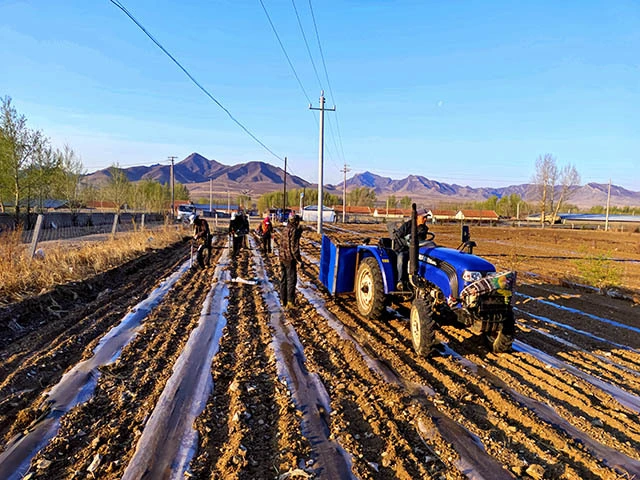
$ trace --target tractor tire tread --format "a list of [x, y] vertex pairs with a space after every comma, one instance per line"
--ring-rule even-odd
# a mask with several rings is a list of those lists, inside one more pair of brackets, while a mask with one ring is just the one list
[[[357, 277], [359, 280], [362, 270], [366, 268], [370, 270], [373, 281], [373, 299], [371, 303], [371, 307], [367, 310], [361, 303], [356, 294], [358, 309], [362, 315], [368, 318], [377, 320], [381, 318], [386, 308], [387, 300], [384, 291], [382, 272], [381, 272], [376, 259], [372, 257], [366, 257], [361, 263], [358, 269]], [[360, 289], [360, 286], [356, 284], [356, 289]]]
[[[411, 324], [412, 341], [415, 352], [420, 356], [425, 357], [431, 353], [435, 345], [435, 333], [436, 323], [431, 314], [431, 306], [423, 299], [418, 297], [414, 301], [411, 310], [410, 320]], [[419, 323], [418, 330], [419, 334], [416, 334], [413, 323], [416, 319]], [[414, 309], [417, 316], [417, 320], [414, 316]]]
[[495, 353], [506, 353], [511, 351], [514, 338], [515, 328], [515, 320], [512, 310], [508, 315], [492, 343], [492, 351]]

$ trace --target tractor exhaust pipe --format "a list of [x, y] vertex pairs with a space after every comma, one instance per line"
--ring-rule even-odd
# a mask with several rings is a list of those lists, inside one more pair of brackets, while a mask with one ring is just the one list
[[411, 218], [411, 233], [409, 249], [409, 268], [408, 270], [410, 282], [416, 287], [415, 277], [418, 271], [418, 249], [417, 226], [417, 212], [416, 205], [414, 202], [412, 205]]

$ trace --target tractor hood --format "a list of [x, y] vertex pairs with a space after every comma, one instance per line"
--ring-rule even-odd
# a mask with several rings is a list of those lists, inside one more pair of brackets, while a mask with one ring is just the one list
[[480, 257], [464, 252], [449, 248], [441, 247], [425, 247], [420, 249], [419, 254], [419, 260], [425, 262], [430, 263], [429, 258], [448, 263], [460, 274], [463, 270], [483, 272], [494, 272], [495, 268], [490, 262]]

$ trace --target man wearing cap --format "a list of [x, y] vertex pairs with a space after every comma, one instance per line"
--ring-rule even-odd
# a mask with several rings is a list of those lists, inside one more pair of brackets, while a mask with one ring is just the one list
[[[411, 233], [411, 218], [394, 231], [394, 249], [397, 255], [397, 290], [401, 290], [406, 289], [407, 271], [407, 263]], [[422, 209], [417, 212], [417, 232], [418, 242], [424, 241], [427, 237], [428, 229], [427, 225], [428, 213], [426, 209]]]
[[297, 263], [303, 268], [304, 264], [301, 257], [299, 244], [302, 233], [302, 229], [300, 226], [300, 216], [296, 215], [292, 215], [281, 235], [281, 239], [279, 247], [279, 254], [281, 270], [280, 287], [280, 295], [281, 303], [288, 308], [294, 307], [296, 303], [295, 296], [295, 292], [297, 280]]

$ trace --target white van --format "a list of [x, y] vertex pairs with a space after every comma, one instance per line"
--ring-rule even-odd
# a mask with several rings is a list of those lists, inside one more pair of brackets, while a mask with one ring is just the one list
[[179, 221], [182, 221], [189, 218], [191, 215], [195, 215], [197, 213], [195, 205], [185, 204], [178, 206], [177, 217], [175, 218]]

